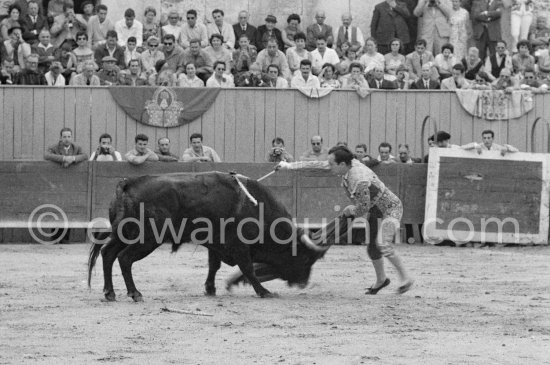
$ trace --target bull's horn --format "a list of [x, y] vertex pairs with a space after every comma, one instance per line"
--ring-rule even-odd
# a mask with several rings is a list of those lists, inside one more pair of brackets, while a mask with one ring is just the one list
[[319, 252], [325, 252], [331, 247], [329, 246], [319, 246], [314, 243], [308, 235], [304, 233], [300, 238], [304, 245], [312, 250]]

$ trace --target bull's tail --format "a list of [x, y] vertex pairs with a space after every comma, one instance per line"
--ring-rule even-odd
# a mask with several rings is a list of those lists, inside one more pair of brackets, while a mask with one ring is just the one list
[[88, 262], [88, 287], [91, 288], [91, 279], [92, 271], [96, 263], [98, 257], [101, 251], [103, 244], [97, 243], [92, 243], [90, 250]]

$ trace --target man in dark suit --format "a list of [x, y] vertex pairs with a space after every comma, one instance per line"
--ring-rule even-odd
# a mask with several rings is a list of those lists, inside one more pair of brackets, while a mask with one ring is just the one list
[[421, 77], [411, 85], [411, 89], [424, 90], [436, 89], [440, 89], [440, 85], [439, 82], [431, 79], [431, 64], [426, 64], [422, 66]]
[[307, 27], [307, 36], [306, 49], [310, 52], [317, 48], [317, 37], [321, 36], [325, 37], [327, 41], [327, 47], [331, 48], [334, 40], [333, 35], [333, 31], [331, 26], [324, 23], [326, 16], [324, 11], [317, 11], [315, 17], [317, 22]]
[[241, 35], [243, 34], [247, 35], [248, 39], [249, 39], [250, 45], [257, 47], [256, 42], [256, 35], [257, 29], [253, 26], [248, 23], [249, 17], [249, 13], [246, 11], [241, 11], [238, 16], [239, 22], [233, 25], [233, 28], [235, 36], [235, 49], [239, 49], [239, 40]]
[[272, 15], [268, 15], [265, 19], [265, 24], [258, 27], [256, 34], [256, 45], [258, 53], [267, 47], [267, 43], [270, 38], [274, 38], [277, 40], [278, 48], [280, 51], [284, 52], [284, 45], [281, 31], [276, 28], [277, 18]]
[[381, 66], [375, 66], [373, 70], [373, 78], [368, 81], [369, 87], [372, 89], [398, 89], [397, 83], [384, 79], [384, 68]]
[[28, 1], [28, 13], [22, 16], [23, 20], [24, 27], [24, 31], [27, 32], [32, 33], [37, 36], [41, 31], [43, 29], [48, 29], [48, 25], [47, 20], [39, 11], [39, 4], [34, 0]]
[[371, 35], [377, 40], [378, 52], [384, 55], [392, 50], [390, 48], [391, 41], [395, 38], [400, 38], [403, 49], [410, 41], [409, 29], [405, 20], [410, 17], [410, 14], [406, 4], [400, 1], [392, 0], [385, 0], [375, 6], [371, 23]]
[[500, 20], [503, 9], [503, 4], [501, 0], [474, 0], [472, 5], [471, 16], [473, 28], [473, 36], [476, 41], [476, 45], [479, 50], [481, 59], [485, 61], [487, 54], [487, 48], [489, 48], [490, 53], [494, 54], [495, 52], [497, 41], [501, 39], [501, 29]]
[[97, 47], [94, 53], [94, 59], [97, 65], [101, 64], [104, 57], [108, 56], [113, 57], [117, 60], [116, 65], [121, 69], [126, 68], [125, 62], [124, 51], [118, 44], [118, 35], [115, 30], [109, 30], [106, 35], [106, 43], [101, 45]]

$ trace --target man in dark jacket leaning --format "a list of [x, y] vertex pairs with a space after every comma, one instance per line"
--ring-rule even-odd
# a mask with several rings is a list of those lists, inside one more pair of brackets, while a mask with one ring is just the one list
[[66, 168], [73, 164], [79, 163], [88, 159], [87, 155], [83, 152], [81, 147], [76, 145], [72, 141], [73, 137], [71, 128], [65, 127], [61, 129], [60, 134], [61, 139], [58, 143], [48, 148], [43, 159], [59, 163]]

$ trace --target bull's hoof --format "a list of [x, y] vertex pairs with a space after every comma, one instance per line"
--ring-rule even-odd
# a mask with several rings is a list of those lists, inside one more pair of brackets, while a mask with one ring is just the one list
[[135, 302], [143, 302], [143, 298], [141, 293], [138, 291], [136, 291], [132, 293], [129, 292], [128, 295], [128, 297], [131, 297], [134, 301]]
[[104, 292], [105, 299], [103, 299], [100, 301], [107, 302], [112, 302], [116, 301], [116, 295], [114, 291], [108, 291]]
[[272, 293], [268, 291], [264, 292], [266, 293], [261, 293], [259, 294], [261, 298], [277, 298], [280, 296], [276, 293]]
[[204, 294], [206, 296], [216, 296], [216, 289], [214, 285], [206, 283], [205, 285], [205, 289]]

